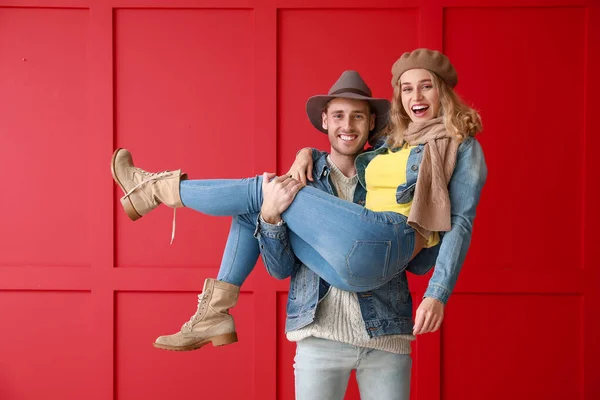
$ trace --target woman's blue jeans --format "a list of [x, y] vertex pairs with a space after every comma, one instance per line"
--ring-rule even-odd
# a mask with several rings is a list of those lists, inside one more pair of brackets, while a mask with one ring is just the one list
[[[407, 223], [405, 216], [394, 212], [375, 212], [310, 187], [305, 187], [299, 192], [291, 205], [282, 215], [290, 231], [290, 243], [295, 254], [303, 263], [330, 284], [343, 290], [358, 292], [372, 290], [382, 285], [404, 270], [413, 252], [415, 232]], [[234, 284], [241, 285], [253, 268], [259, 255], [258, 241], [253, 237], [253, 224], [262, 204], [262, 176], [238, 180], [182, 180], [180, 186], [180, 194], [184, 206], [209, 215], [222, 216], [235, 216], [224, 254], [218, 278]]]

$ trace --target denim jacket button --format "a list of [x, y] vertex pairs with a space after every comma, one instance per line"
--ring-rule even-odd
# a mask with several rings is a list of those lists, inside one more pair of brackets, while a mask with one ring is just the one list
[[415, 150], [416, 153], [420, 153], [421, 152], [421, 148], [419, 147], [418, 146]]
[[417, 171], [418, 168], [417, 165], [412, 165], [411, 168], [412, 171]]

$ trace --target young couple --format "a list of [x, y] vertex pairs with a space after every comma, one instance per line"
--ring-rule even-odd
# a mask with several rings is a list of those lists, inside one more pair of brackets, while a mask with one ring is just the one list
[[[329, 154], [312, 148], [300, 151], [288, 175], [278, 177], [273, 174], [238, 180], [189, 180], [182, 170], [150, 173], [135, 167], [130, 153], [122, 148], [114, 152], [111, 166], [114, 179], [125, 193], [120, 202], [131, 219], [136, 220], [162, 203], [172, 208], [187, 207], [206, 214], [234, 217], [217, 279], [206, 279], [195, 315], [175, 334], [156, 338], [155, 347], [171, 350], [194, 350], [208, 343], [223, 345], [238, 341], [233, 320], [227, 311], [236, 304], [240, 287], [252, 270], [260, 253], [271, 276], [281, 279], [292, 276], [287, 307], [286, 333], [289, 340], [297, 342], [295, 362], [296, 399], [343, 399], [351, 369], [356, 369], [362, 399], [408, 399], [411, 367], [410, 342], [416, 334], [436, 331], [441, 325], [445, 305], [453, 289], [470, 244], [473, 221], [487, 171], [481, 146], [474, 137], [481, 129], [480, 115], [461, 101], [453, 89], [457, 82], [457, 73], [445, 54], [422, 48], [404, 54], [392, 65], [392, 102], [372, 97], [370, 89], [355, 71], [345, 71], [327, 94], [310, 97], [305, 110], [314, 128], [328, 135], [331, 146]], [[413, 324], [412, 303], [405, 271], [421, 274], [436, 266]], [[374, 149], [362, 151], [367, 141]]]

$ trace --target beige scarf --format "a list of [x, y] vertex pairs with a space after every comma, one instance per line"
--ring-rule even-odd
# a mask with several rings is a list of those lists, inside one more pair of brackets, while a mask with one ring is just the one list
[[443, 123], [443, 118], [439, 117], [422, 123], [410, 123], [403, 139], [411, 146], [425, 144], [423, 157], [418, 175], [412, 206], [408, 218], [408, 223], [426, 238], [430, 236], [431, 232], [447, 231], [451, 229], [450, 213], [451, 209], [448, 188], [448, 184], [455, 168], [458, 148], [460, 141], [452, 137], [447, 131]]

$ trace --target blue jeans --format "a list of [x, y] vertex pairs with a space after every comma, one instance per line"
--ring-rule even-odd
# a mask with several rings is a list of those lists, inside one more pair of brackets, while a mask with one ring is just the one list
[[[414, 249], [415, 231], [408, 225], [405, 216], [392, 212], [374, 212], [356, 204], [345, 201], [311, 187], [305, 187], [299, 192], [291, 205], [282, 215], [290, 231], [290, 242], [297, 257], [306, 265], [330, 284], [343, 290], [355, 292], [373, 290], [390, 280], [405, 269]], [[247, 222], [259, 212], [262, 204], [262, 176], [238, 180], [182, 180], [180, 186], [180, 195], [184, 206], [206, 214], [220, 216], [243, 216]], [[227, 263], [221, 266], [229, 272], [220, 272], [219, 276], [226, 275], [245, 277], [253, 268], [259, 253], [258, 243], [253, 236], [253, 231], [241, 227], [229, 237], [224, 256]]]
[[259, 256], [259, 244], [257, 240], [254, 236], [258, 214], [244, 214], [233, 217], [229, 233], [217, 278], [218, 280], [241, 286], [253, 269]]
[[294, 360], [296, 400], [343, 400], [351, 371], [355, 369], [361, 400], [409, 400], [410, 394], [410, 381], [412, 361], [410, 354], [398, 354], [355, 346], [349, 344], [318, 338], [310, 337], [297, 342], [296, 356]]

